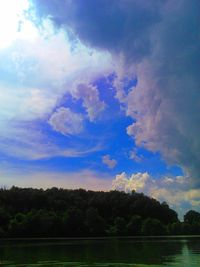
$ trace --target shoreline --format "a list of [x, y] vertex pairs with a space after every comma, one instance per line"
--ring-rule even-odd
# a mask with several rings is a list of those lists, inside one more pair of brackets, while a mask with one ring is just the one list
[[74, 240], [74, 241], [78, 240], [82, 241], [89, 240], [124, 240], [129, 239], [129, 240], [133, 239], [137, 240], [136, 239], [142, 240], [143, 239], [170, 239], [177, 238], [175, 239], [194, 238], [200, 238], [200, 235], [168, 235], [170, 236], [164, 235], [160, 235], [162, 236], [119, 236], [105, 237], [107, 236], [101, 237], [52, 237], [54, 238], [48, 237], [43, 237], [25, 238], [0, 238], [0, 242], [3, 241], [67, 241]]

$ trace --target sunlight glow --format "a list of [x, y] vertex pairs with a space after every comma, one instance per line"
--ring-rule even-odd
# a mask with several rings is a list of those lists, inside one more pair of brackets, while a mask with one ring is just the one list
[[32, 23], [26, 18], [25, 17], [24, 12], [28, 9], [30, 5], [28, 0], [19, 0], [15, 1], [11, 0], [0, 0], [0, 49], [5, 48], [11, 45], [14, 40], [19, 39], [33, 39], [36, 34], [36, 30]]

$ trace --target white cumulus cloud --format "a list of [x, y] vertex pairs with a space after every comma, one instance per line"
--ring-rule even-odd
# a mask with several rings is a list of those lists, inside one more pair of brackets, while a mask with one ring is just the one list
[[132, 192], [133, 190], [139, 193], [143, 193], [158, 200], [162, 202], [165, 201], [173, 208], [179, 213], [180, 217], [187, 211], [191, 209], [199, 210], [200, 196], [200, 190], [193, 188], [192, 181], [190, 177], [178, 176], [172, 177], [164, 176], [158, 179], [156, 179], [147, 173], [148, 172], [142, 173], [135, 173], [129, 176], [124, 172], [115, 176], [115, 178], [112, 182], [112, 189], [115, 190], [124, 191], [128, 193]]

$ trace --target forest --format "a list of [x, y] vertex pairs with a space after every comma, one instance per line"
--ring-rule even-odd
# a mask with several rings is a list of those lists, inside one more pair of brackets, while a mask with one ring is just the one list
[[164, 235], [191, 235], [200, 234], [200, 213], [193, 210], [188, 211], [184, 216], [184, 221], [180, 222], [176, 212], [170, 208], [166, 202], [161, 203], [156, 200], [137, 192], [127, 193], [116, 191], [104, 192], [88, 191], [81, 189], [73, 190], [53, 188], [45, 190], [40, 189], [11, 187], [10, 189], [0, 189], [0, 238], [7, 238], [60, 237], [90, 237], [113, 236], [141, 236]]

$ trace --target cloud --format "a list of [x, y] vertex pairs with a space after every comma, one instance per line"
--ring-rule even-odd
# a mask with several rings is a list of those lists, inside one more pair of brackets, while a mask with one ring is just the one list
[[[114, 0], [109, 1], [103, 0], [92, 1], [88, 0], [86, 5], [82, 0], [74, 1], [49, 1], [45, 0], [41, 1], [37, 0], [32, 0], [33, 6], [36, 10], [37, 16], [43, 19], [49, 17], [57, 29], [61, 29], [70, 32], [88, 47], [93, 48], [99, 51], [109, 52], [112, 56], [112, 66], [117, 75], [114, 84], [117, 90], [117, 97], [121, 100], [125, 97], [124, 86], [124, 78], [130, 78], [135, 77], [135, 68], [133, 64], [137, 63], [151, 54], [151, 51], [154, 44], [151, 41], [151, 34], [153, 27], [159, 23], [161, 19], [162, 8], [166, 0], [162, 1], [158, 0], [158, 1], [151, 0], [147, 1], [142, 0], [129, 0], [125, 1], [121, 0], [116, 1]], [[99, 60], [102, 61], [103, 57]]]
[[[0, 174], [1, 178], [0, 187], [9, 187], [14, 186], [23, 187], [43, 188], [45, 189], [53, 187], [63, 188], [70, 189], [77, 189], [82, 188], [88, 190], [92, 190], [99, 191], [103, 190], [105, 191], [109, 191], [111, 186], [111, 177], [107, 176], [107, 175], [90, 170], [86, 169], [74, 172], [65, 172], [47, 171], [43, 169], [39, 169], [29, 168], [26, 167], [24, 173], [21, 169], [15, 168], [8, 166], [10, 169], [6, 169], [6, 164], [5, 166], [0, 166]], [[9, 170], [12, 169], [12, 171]]]
[[72, 141], [70, 136], [65, 136], [63, 142], [59, 138], [58, 142], [57, 139], [49, 135], [45, 130], [41, 131], [40, 126], [33, 122], [26, 122], [16, 123], [10, 123], [9, 127], [8, 125], [2, 124], [2, 130], [0, 136], [0, 143], [1, 153], [10, 157], [14, 158], [18, 158], [24, 160], [36, 160], [49, 159], [55, 157], [66, 157], [70, 158], [77, 157], [83, 157], [90, 154], [101, 150], [102, 146], [97, 143], [95, 144], [83, 143], [76, 141], [77, 142]]
[[146, 187], [146, 183], [150, 178], [150, 177], [148, 173], [137, 173], [130, 176], [132, 177], [128, 178], [125, 172], [122, 173], [117, 175], [116, 176], [115, 180], [113, 180], [113, 189], [121, 191], [130, 192], [133, 190], [141, 192], [141, 190], [144, 190], [145, 185]]
[[158, 179], [156, 179], [147, 173], [148, 172], [142, 173], [135, 173], [129, 176], [124, 172], [115, 176], [117, 177], [112, 181], [112, 189], [122, 191], [129, 193], [133, 190], [140, 193], [144, 193], [149, 196], [154, 198], [162, 202], [165, 201], [173, 208], [178, 212], [181, 219], [185, 212], [191, 209], [199, 210], [200, 194], [200, 189], [196, 189], [191, 185], [193, 185], [192, 181], [190, 177], [178, 176], [172, 177], [164, 176]]
[[112, 169], [117, 165], [117, 161], [115, 159], [111, 159], [110, 156], [111, 155], [104, 155], [102, 158], [102, 162], [106, 165], [107, 165], [108, 168]]
[[82, 99], [83, 101], [83, 105], [85, 108], [89, 117], [90, 121], [94, 121], [101, 113], [105, 108], [105, 103], [99, 99], [99, 93], [96, 87], [96, 86], [89, 85], [81, 83], [78, 83], [74, 91], [72, 92], [72, 96], [77, 99]]
[[[173, 0], [157, 1], [130, 0], [124, 1], [87, 1], [87, 5], [82, 1], [42, 1], [34, 0], [35, 5], [38, 9], [38, 14], [42, 16], [50, 16], [58, 28], [69, 29], [87, 46], [110, 52], [117, 63], [117, 77], [114, 83], [117, 87], [117, 96], [123, 103], [127, 115], [134, 119], [134, 123], [128, 129], [128, 134], [133, 137], [138, 146], [142, 146], [152, 151], [159, 151], [169, 164], [176, 164], [182, 167], [186, 174], [192, 175], [198, 182], [200, 175], [200, 152], [199, 125], [200, 117], [199, 92], [200, 80], [199, 71], [200, 49], [199, 35], [200, 19], [199, 14], [200, 4], [198, 0], [191, 1], [180, 0], [175, 3]], [[127, 94], [123, 81], [123, 76], [130, 78], [136, 75], [138, 82], [136, 88], [130, 88]]]
[[[79, 99], [81, 98], [81, 104], [88, 114], [89, 120], [94, 121], [105, 107], [104, 103], [100, 100], [97, 88], [91, 85], [97, 78], [110, 72], [111, 68], [111, 59], [108, 53], [85, 47], [77, 38], [70, 39], [69, 34], [62, 30], [55, 30], [50, 20], [47, 17], [36, 25], [24, 18], [19, 32], [9, 45], [0, 49], [0, 70], [1, 74], [0, 89], [0, 122], [1, 130], [0, 137], [1, 143], [0, 148], [1, 152], [20, 158], [24, 157], [27, 159], [35, 159], [57, 156], [83, 155], [85, 151], [94, 151], [99, 144], [93, 145], [94, 149], [81, 145], [68, 143], [69, 149], [63, 149], [59, 147], [54, 139], [48, 137], [48, 133], [44, 129], [49, 118], [55, 129], [66, 134], [77, 134], [82, 131], [84, 117], [73, 115], [74, 122], [69, 122], [70, 118], [62, 126], [61, 119], [63, 112], [63, 108], [58, 109], [64, 105], [67, 106], [71, 103], [64, 103], [64, 99], [68, 96], [74, 97], [73, 101], [80, 105]], [[85, 89], [85, 93], [76, 88], [78, 81]], [[60, 112], [54, 113], [55, 108]], [[74, 127], [70, 128], [69, 123]]]
[[142, 157], [138, 155], [138, 152], [136, 148], [135, 148], [131, 150], [129, 156], [129, 158], [135, 161], [136, 162], [140, 162], [142, 159]]
[[83, 116], [80, 114], [72, 112], [69, 108], [67, 108], [61, 107], [52, 114], [48, 122], [50, 122], [49, 123], [55, 131], [62, 133], [64, 135], [75, 135], [81, 133], [83, 130]]
[[[199, 33], [200, 19], [199, 13], [200, 1], [179, 0], [175, 2], [171, 0], [128, 0], [108, 1], [104, 0], [90, 1], [64, 1], [32, 0], [42, 20], [37, 20], [38, 28], [31, 24], [22, 27], [31, 29], [32, 38], [28, 40], [24, 31], [17, 40], [8, 47], [0, 51], [0, 71], [3, 78], [0, 83], [0, 105], [2, 150], [15, 152], [19, 150], [22, 142], [24, 150], [30, 154], [35, 142], [29, 136], [29, 131], [17, 127], [11, 128], [13, 121], [19, 124], [32, 120], [41, 120], [46, 121], [52, 113], [55, 107], [58, 107], [64, 95], [69, 94], [82, 102], [90, 121], [94, 121], [105, 107], [93, 82], [100, 76], [116, 71], [113, 84], [116, 88], [116, 96], [122, 104], [127, 116], [133, 118], [133, 124], [127, 128], [127, 133], [134, 139], [137, 146], [141, 146], [152, 151], [159, 151], [169, 164], [177, 164], [183, 168], [187, 177], [193, 177], [199, 188], [200, 166], [200, 146], [199, 131], [200, 111], [199, 98], [200, 78], [199, 73], [200, 51]], [[37, 137], [41, 146], [39, 155], [48, 155], [49, 148], [43, 138]], [[124, 81], [133, 77], [137, 78], [137, 84], [127, 89]], [[57, 151], [51, 143], [50, 151]], [[52, 27], [51, 20], [56, 26], [56, 30]], [[77, 85], [84, 88], [84, 92]], [[188, 190], [184, 189], [185, 195]], [[187, 179], [193, 182], [192, 178]]]
[[158, 1], [148, 0], [150, 1], [139, 0], [117, 1], [113, 0], [109, 1], [103, 0], [92, 1], [88, 0], [86, 5], [82, 0], [74, 1], [60, 1], [34, 0], [33, 2], [36, 6], [38, 15], [43, 17], [50, 15], [56, 26], [67, 29], [71, 28], [74, 33], [81, 40], [88, 45], [99, 49], [108, 50], [117, 55], [125, 51], [129, 51], [131, 54], [131, 60], [139, 60], [150, 53], [151, 47], [149, 32], [152, 26], [160, 20], [160, 7], [162, 7], [162, 1]]
[[[50, 21], [46, 19], [41, 30], [32, 25], [37, 34], [32, 40], [18, 38], [10, 46], [0, 50], [0, 70], [2, 74], [0, 85], [2, 94], [0, 96], [0, 104], [7, 102], [7, 109], [5, 104], [4, 110], [9, 110], [12, 105], [15, 116], [18, 120], [26, 118], [35, 119], [42, 117], [43, 114], [51, 113], [52, 109], [59, 103], [64, 95], [69, 94], [73, 94], [79, 98], [83, 95], [85, 108], [89, 111], [93, 101], [88, 102], [91, 93], [91, 99], [95, 100], [93, 107], [96, 103], [99, 110], [101, 104], [98, 97], [98, 93], [96, 88], [89, 86], [87, 88], [85, 84], [92, 83], [98, 77], [110, 71], [111, 67], [111, 60], [107, 52], [99, 52], [91, 48], [88, 48], [77, 40], [71, 41], [67, 34], [62, 30], [55, 31]], [[86, 93], [80, 93], [81, 89], [76, 89], [77, 81], [85, 86]], [[92, 114], [92, 108], [90, 112]], [[1, 116], [2, 108], [0, 114]]]
[[184, 168], [185, 173], [192, 176], [197, 180], [200, 178], [200, 145], [199, 134], [200, 130], [198, 121], [200, 121], [199, 89], [200, 81], [198, 73], [200, 54], [199, 38], [198, 29], [200, 25], [200, 19], [196, 10], [200, 7], [198, 1], [179, 1], [178, 5], [175, 5], [170, 1], [163, 12], [163, 20], [157, 27], [156, 32], [152, 33], [152, 40], [154, 40], [155, 47], [152, 52], [151, 56], [138, 65], [138, 82], [137, 87], [130, 92], [127, 97], [127, 114], [137, 120], [127, 130], [128, 134], [132, 136], [135, 140], [137, 145], [143, 146], [152, 151], [160, 151], [165, 159], [170, 163], [179, 165]]

